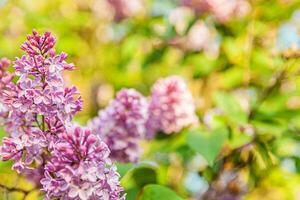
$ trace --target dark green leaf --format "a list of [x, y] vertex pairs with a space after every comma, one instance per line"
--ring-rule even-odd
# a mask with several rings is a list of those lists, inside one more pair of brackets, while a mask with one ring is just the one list
[[179, 197], [175, 192], [168, 188], [160, 185], [151, 184], [144, 187], [143, 192], [139, 200], [183, 200], [183, 198]]

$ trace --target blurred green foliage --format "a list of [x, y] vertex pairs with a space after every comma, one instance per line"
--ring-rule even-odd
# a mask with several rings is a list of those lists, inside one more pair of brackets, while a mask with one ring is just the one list
[[[0, 57], [6, 56], [12, 59], [22, 54], [19, 47], [25, 37], [32, 29], [52, 31], [58, 37], [57, 50], [68, 52], [70, 60], [77, 66], [77, 70], [64, 75], [68, 83], [78, 86], [84, 100], [84, 111], [77, 116], [77, 121], [83, 124], [97, 113], [98, 109], [106, 106], [117, 90], [124, 87], [133, 87], [145, 94], [149, 94], [151, 85], [160, 77], [176, 73], [186, 78], [194, 96], [200, 121], [199, 127], [169, 136], [159, 134], [153, 141], [142, 143], [145, 150], [142, 163], [136, 164], [117, 164], [128, 199], [155, 200], [199, 199], [206, 190], [206, 199], [211, 199], [209, 195], [217, 191], [219, 196], [229, 193], [237, 200], [241, 193], [246, 199], [287, 200], [300, 199], [299, 187], [300, 183], [300, 93], [299, 60], [295, 58], [288, 58], [276, 50], [276, 39], [280, 25], [288, 21], [294, 12], [300, 8], [300, 0], [250, 0], [252, 10], [246, 17], [232, 20], [224, 24], [217, 23], [208, 16], [194, 16], [187, 20], [187, 29], [185, 35], [196, 22], [202, 20], [213, 26], [218, 34], [219, 46], [219, 54], [211, 56], [203, 51], [188, 50], [174, 44], [172, 39], [180, 37], [168, 17], [169, 11], [177, 7], [176, 1], [145, 0], [146, 14], [129, 18], [118, 22], [113, 21], [111, 14], [104, 8], [101, 0], [0, 0]], [[34, 187], [9, 169], [12, 163], [0, 162], [0, 184], [29, 191]], [[22, 193], [9, 191], [2, 189], [0, 199], [23, 199]], [[32, 191], [25, 199], [38, 199], [38, 191]], [[6, 135], [1, 128], [0, 137]], [[191, 172], [196, 175], [189, 179]], [[222, 185], [225, 179], [226, 185]]]

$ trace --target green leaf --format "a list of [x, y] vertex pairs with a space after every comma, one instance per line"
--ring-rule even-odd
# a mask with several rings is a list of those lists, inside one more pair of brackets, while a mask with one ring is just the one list
[[197, 54], [189, 53], [191, 54], [187, 54], [185, 59], [184, 63], [187, 67], [192, 68], [194, 73], [193, 76], [197, 78], [199, 78], [207, 76], [218, 67], [223, 65], [220, 63], [220, 59], [217, 59], [217, 60], [204, 54]]
[[248, 116], [247, 115], [243, 110], [240, 105], [238, 101], [231, 95], [227, 93], [223, 92], [217, 92], [214, 97], [215, 102], [217, 105], [217, 107], [221, 108], [223, 112], [224, 112], [226, 116], [232, 123], [243, 124], [247, 123]]
[[0, 139], [1, 139], [5, 136], [5, 132], [3, 128], [1, 126], [0, 129]]
[[201, 130], [196, 130], [189, 132], [188, 136], [187, 137], [187, 143], [190, 147], [191, 148], [202, 155], [207, 161], [210, 166], [212, 166], [213, 165], [215, 160], [221, 149], [228, 136], [228, 130], [225, 128], [220, 128], [210, 132], [209, 132]]
[[120, 173], [121, 178], [131, 169], [134, 167], [134, 164], [130, 163], [116, 163], [117, 168], [119, 175]]
[[148, 67], [152, 64], [161, 60], [166, 50], [166, 47], [162, 47], [164, 48], [155, 49], [146, 57], [144, 62], [143, 64], [143, 68], [147, 68]]
[[243, 68], [239, 67], [233, 67], [223, 72], [220, 82], [223, 88], [230, 89], [235, 88], [233, 87], [238, 87], [243, 81], [243, 75], [245, 72]]
[[144, 187], [143, 192], [139, 200], [183, 200], [183, 198], [179, 197], [175, 192], [168, 188], [164, 186], [152, 184], [151, 184]]
[[7, 171], [11, 170], [11, 165], [12, 167], [13, 163], [12, 161], [0, 161], [0, 171]]
[[243, 62], [245, 46], [245, 39], [241, 37], [237, 38], [233, 38], [227, 37], [224, 41], [222, 45], [224, 50], [224, 52], [227, 57], [229, 62], [233, 64], [242, 64]]
[[[157, 171], [158, 165], [157, 167], [156, 163], [144, 161], [136, 165], [132, 165], [132, 166], [129, 170], [129, 165], [127, 166], [123, 166], [119, 169], [118, 169], [120, 174], [121, 174], [121, 170], [124, 176], [123, 178], [122, 176], [122, 181], [128, 186], [132, 187], [133, 186], [141, 188], [148, 184], [157, 183]], [[144, 175], [147, 174], [147, 176]], [[130, 184], [128, 183], [131, 182]]]
[[245, 133], [233, 133], [231, 138], [229, 142], [230, 146], [230, 147], [234, 149], [239, 147], [250, 142], [253, 137], [254, 136], [249, 135]]
[[139, 189], [137, 188], [131, 188], [127, 190], [126, 191], [126, 200], [136, 200], [137, 198], [138, 192], [139, 194]]
[[135, 169], [133, 172], [132, 176], [135, 183], [138, 187], [142, 187], [148, 184], [155, 183], [157, 182], [157, 173], [154, 169], [145, 167], [140, 167], [142, 168]]

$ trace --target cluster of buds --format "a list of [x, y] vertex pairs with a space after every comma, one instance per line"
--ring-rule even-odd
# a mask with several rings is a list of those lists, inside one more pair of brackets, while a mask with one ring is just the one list
[[[122, 189], [119, 185], [119, 176], [114, 167], [108, 158], [109, 151], [99, 137], [91, 136], [90, 131], [79, 128], [74, 128], [72, 121], [73, 116], [82, 109], [82, 101], [77, 90], [74, 86], [70, 87], [65, 86], [62, 71], [67, 70], [73, 70], [75, 65], [66, 63], [67, 53], [56, 54], [54, 49], [55, 39], [50, 32], [40, 35], [34, 30], [32, 34], [27, 37], [27, 41], [22, 44], [21, 49], [27, 53], [13, 62], [14, 74], [12, 75], [5, 71], [10, 62], [2, 58], [0, 63], [1, 87], [0, 102], [5, 108], [4, 114], [1, 114], [1, 121], [9, 135], [3, 139], [0, 153], [2, 160], [14, 160], [13, 169], [26, 175], [35, 174], [32, 178], [38, 186], [42, 187], [46, 194], [46, 199], [54, 198], [65, 199], [100, 199], [119, 199]], [[92, 180], [88, 178], [71, 179], [71, 174], [75, 177], [89, 176], [92, 170], [82, 171], [83, 167], [88, 170], [88, 166], [97, 169], [97, 176]], [[73, 188], [82, 188], [78, 192]], [[16, 81], [11, 81], [15, 75]]]

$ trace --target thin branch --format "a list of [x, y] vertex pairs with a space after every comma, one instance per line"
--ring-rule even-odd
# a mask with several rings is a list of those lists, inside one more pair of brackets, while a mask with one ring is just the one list
[[287, 68], [285, 68], [279, 72], [274, 78], [273, 84], [272, 82], [264, 91], [263, 91], [261, 96], [259, 100], [258, 99], [258, 104], [254, 107], [251, 110], [249, 114], [249, 119], [253, 119], [253, 118], [257, 113], [257, 112], [262, 104], [269, 96], [270, 95], [274, 92], [274, 90], [279, 87], [282, 81], [285, 77]]
[[44, 133], [45, 129], [45, 118], [43, 114], [42, 116], [42, 130]]

